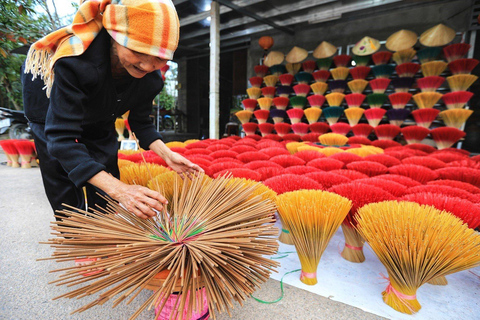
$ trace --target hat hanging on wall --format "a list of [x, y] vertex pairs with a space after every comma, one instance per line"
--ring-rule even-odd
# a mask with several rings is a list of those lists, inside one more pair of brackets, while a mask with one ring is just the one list
[[286, 56], [285, 60], [289, 63], [299, 63], [306, 59], [308, 55], [308, 51], [302, 48], [295, 46], [294, 46]]
[[417, 34], [413, 32], [408, 30], [403, 29], [394, 33], [388, 37], [386, 41], [386, 48], [392, 51], [396, 51], [405, 50], [411, 48], [416, 44], [418, 36]]
[[366, 36], [356, 43], [352, 50], [353, 53], [358, 56], [363, 56], [370, 55], [376, 52], [380, 49], [380, 42], [376, 39]]
[[443, 24], [439, 24], [427, 30], [420, 35], [420, 43], [425, 46], [430, 47], [435, 47], [447, 45], [449, 43], [455, 38], [455, 30], [448, 27]]
[[272, 51], [268, 53], [268, 54], [265, 58], [263, 63], [268, 67], [270, 67], [274, 65], [281, 64], [284, 60], [284, 55], [282, 52], [276, 51]]
[[337, 50], [337, 47], [330, 43], [325, 41], [322, 41], [313, 52], [313, 56], [317, 59], [329, 58], [335, 54]]

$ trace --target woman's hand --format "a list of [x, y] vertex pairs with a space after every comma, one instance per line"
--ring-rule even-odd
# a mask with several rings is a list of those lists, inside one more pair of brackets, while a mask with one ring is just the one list
[[154, 217], [157, 213], [153, 210], [162, 211], [164, 206], [169, 202], [159, 193], [142, 186], [136, 185], [128, 185], [115, 178], [106, 172], [102, 171], [93, 176], [88, 182], [104, 191], [111, 197], [122, 205], [129, 211], [141, 218], [146, 219]]

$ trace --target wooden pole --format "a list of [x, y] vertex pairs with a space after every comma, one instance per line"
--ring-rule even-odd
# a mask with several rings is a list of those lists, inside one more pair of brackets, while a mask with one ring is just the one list
[[212, 0], [210, 14], [211, 19], [210, 24], [210, 82], [209, 105], [209, 137], [215, 139], [219, 139], [219, 91], [220, 93], [219, 84], [219, 79], [220, 75], [219, 71], [220, 67], [220, 22], [219, 3]]

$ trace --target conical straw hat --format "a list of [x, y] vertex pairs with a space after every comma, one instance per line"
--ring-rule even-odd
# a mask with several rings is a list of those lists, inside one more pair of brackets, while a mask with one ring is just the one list
[[388, 50], [395, 51], [405, 50], [412, 48], [416, 44], [418, 36], [417, 34], [413, 32], [408, 30], [403, 29], [394, 33], [387, 38], [386, 42], [386, 46]]
[[353, 53], [358, 56], [363, 56], [370, 55], [376, 52], [380, 49], [380, 42], [376, 39], [366, 36], [356, 43], [352, 50]]
[[456, 34], [454, 30], [442, 24], [439, 24], [423, 32], [420, 37], [420, 43], [425, 46], [430, 47], [434, 47], [443, 46], [451, 42], [454, 38]]
[[294, 46], [287, 55], [285, 59], [288, 63], [298, 63], [304, 60], [308, 55], [308, 51], [302, 48], [295, 46]]
[[284, 60], [284, 55], [282, 52], [276, 51], [271, 51], [265, 58], [263, 63], [268, 67], [270, 67], [274, 65], [281, 64]]
[[313, 53], [313, 57], [317, 59], [329, 58], [335, 54], [337, 50], [337, 47], [336, 47], [330, 43], [325, 41], [322, 41], [320, 45], [317, 46]]

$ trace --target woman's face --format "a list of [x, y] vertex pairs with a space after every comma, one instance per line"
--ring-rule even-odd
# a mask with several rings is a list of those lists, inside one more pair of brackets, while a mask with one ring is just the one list
[[158, 57], [153, 56], [137, 52], [129, 49], [113, 41], [118, 57], [120, 63], [131, 76], [135, 78], [142, 78], [147, 74], [154, 71], [162, 68], [166, 64], [168, 60], [162, 59]]

